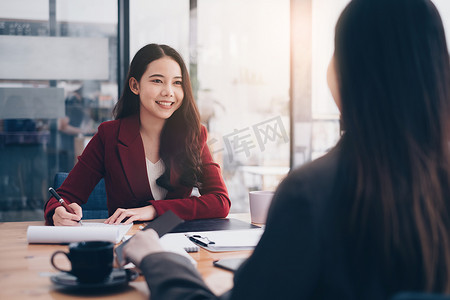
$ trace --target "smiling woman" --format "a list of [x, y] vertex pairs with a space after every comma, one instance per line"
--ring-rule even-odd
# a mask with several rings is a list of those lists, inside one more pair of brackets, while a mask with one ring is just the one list
[[141, 120], [146, 120], [146, 124], [141, 124], [141, 135], [144, 131], [147, 124], [154, 126], [157, 124], [163, 125], [165, 120], [168, 118], [181, 106], [184, 95], [182, 83], [181, 69], [176, 61], [168, 57], [164, 57], [150, 63], [139, 82], [132, 76], [129, 82], [131, 91], [140, 97], [140, 116]]
[[[104, 178], [108, 197], [107, 202], [110, 217], [105, 222], [110, 224], [115, 223], [150, 220], [170, 209], [183, 219], [226, 217], [229, 211], [230, 202], [224, 182], [222, 178], [219, 165], [213, 162], [209, 149], [206, 144], [207, 136], [206, 128], [201, 125], [198, 110], [194, 101], [188, 72], [182, 58], [174, 49], [165, 45], [149, 44], [140, 49], [132, 60], [126, 82], [126, 87], [114, 110], [116, 120], [102, 123], [96, 135], [91, 140], [66, 180], [58, 190], [63, 199], [69, 202], [76, 214], [70, 214], [52, 197], [45, 206], [45, 216], [47, 224], [62, 225], [75, 225], [83, 217], [80, 205], [86, 202], [90, 193], [100, 179]], [[199, 188], [200, 196], [191, 196], [193, 187]]]

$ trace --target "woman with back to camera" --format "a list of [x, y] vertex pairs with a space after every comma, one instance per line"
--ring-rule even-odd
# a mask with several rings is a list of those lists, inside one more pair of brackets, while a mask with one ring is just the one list
[[[233, 289], [221, 297], [228, 299], [387, 299], [400, 291], [411, 291], [450, 294], [450, 63], [442, 22], [434, 5], [428, 0], [352, 0], [342, 13], [336, 26], [335, 52], [329, 67], [328, 78], [329, 86], [340, 110], [345, 132], [336, 147], [324, 156], [294, 171], [281, 183], [274, 197], [269, 213], [264, 234], [254, 252], [235, 274]], [[175, 254], [163, 252], [154, 231], [138, 233], [125, 248], [126, 257], [139, 266], [144, 273], [153, 299], [191, 299], [195, 296], [212, 299], [216, 298], [187, 260]]]
[[[69, 202], [76, 214], [70, 214], [52, 197], [47, 203], [45, 209], [46, 224], [63, 225], [77, 225], [82, 216], [81, 204], [86, 202], [91, 192], [101, 178], [105, 179], [108, 209], [110, 216], [104, 223], [115, 223], [151, 220], [169, 209], [185, 220], [203, 218], [225, 217], [229, 213], [230, 203], [219, 165], [214, 163], [206, 143], [207, 135], [206, 128], [200, 124], [199, 113], [194, 101], [188, 72], [181, 56], [173, 49], [166, 45], [149, 44], [139, 50], [131, 62], [123, 94], [114, 108], [115, 120], [102, 123], [65, 181], [57, 191], [63, 199]], [[190, 196], [194, 186], [198, 187], [201, 196]]]

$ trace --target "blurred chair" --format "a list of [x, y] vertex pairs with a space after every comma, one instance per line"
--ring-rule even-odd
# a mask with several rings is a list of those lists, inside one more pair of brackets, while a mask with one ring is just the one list
[[[108, 213], [106, 201], [107, 200], [104, 179], [102, 178], [96, 186], [90, 195], [86, 204], [84, 204], [81, 206], [83, 210], [83, 219], [104, 219], [108, 218]], [[54, 187], [55, 189], [61, 186], [61, 185], [68, 175], [68, 173], [62, 172], [57, 172], [54, 178]]]
[[438, 294], [419, 293], [417, 292], [402, 292], [394, 295], [390, 300], [450, 300], [450, 295]]

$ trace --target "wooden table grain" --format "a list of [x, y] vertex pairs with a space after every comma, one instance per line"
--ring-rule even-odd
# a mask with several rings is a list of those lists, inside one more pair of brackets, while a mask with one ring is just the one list
[[[6, 222], [0, 223], [0, 299], [32, 299], [37, 300], [50, 299], [55, 300], [78, 299], [149, 299], [150, 293], [143, 277], [139, 276], [135, 281], [129, 283], [128, 287], [111, 291], [103, 291], [87, 293], [77, 292], [70, 292], [55, 285], [50, 281], [50, 277], [58, 273], [51, 265], [50, 260], [52, 253], [58, 250], [68, 251], [67, 245], [36, 244], [27, 244], [26, 233], [28, 226], [33, 225], [37, 226], [44, 225], [44, 221], [34, 221], [32, 222]], [[213, 267], [213, 261], [224, 258], [248, 257], [252, 251], [239, 251], [214, 253], [201, 249], [199, 252], [190, 254], [197, 262], [197, 268], [206, 283], [215, 294], [219, 295], [231, 288], [233, 276], [232, 272]], [[56, 258], [59, 266], [69, 269], [71, 264], [61, 255]], [[249, 214], [230, 214], [230, 217], [250, 222]], [[133, 225], [128, 234], [134, 234], [138, 229], [139, 225]]]

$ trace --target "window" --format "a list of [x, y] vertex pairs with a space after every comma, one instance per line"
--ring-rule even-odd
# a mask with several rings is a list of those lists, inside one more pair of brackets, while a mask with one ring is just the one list
[[268, 0], [241, 1], [237, 0], [204, 0], [190, 1], [180, 0], [168, 2], [141, 0], [130, 2], [130, 54], [131, 58], [139, 48], [148, 43], [165, 43], [177, 49], [182, 55], [189, 68], [195, 96], [200, 111], [202, 122], [208, 129], [209, 135], [208, 144], [215, 160], [221, 165], [224, 179], [232, 201], [232, 212], [248, 212], [248, 190], [274, 190], [280, 181], [289, 171], [290, 128], [289, 107], [290, 61], [289, 57], [290, 7], [289, 0], [278, 1]]
[[[137, 50], [147, 43], [162, 43], [170, 45], [180, 52], [189, 68], [195, 96], [203, 123], [209, 130], [208, 144], [216, 162], [220, 164], [232, 203], [232, 212], [248, 212], [248, 190], [274, 190], [290, 169], [325, 154], [339, 140], [339, 113], [331, 97], [326, 82], [326, 70], [333, 51], [334, 27], [340, 13], [349, 0], [174, 0], [168, 1], [130, 0], [130, 22], [129, 31], [131, 60]], [[49, 196], [47, 191], [57, 171], [69, 171], [100, 123], [112, 118], [111, 111], [118, 98], [118, 40], [118, 1], [104, 0], [17, 0], [0, 2], [0, 123], [0, 221], [42, 220], [44, 204]], [[450, 1], [434, 0], [443, 20], [450, 49]]]
[[94, 134], [97, 127], [101, 122], [111, 118], [111, 110], [117, 99], [117, 5], [116, 1], [19, 0], [15, 1], [3, 1], [0, 5], [0, 47], [2, 52], [0, 78], [0, 184], [0, 220], [5, 221], [30, 220], [40, 220], [43, 216], [43, 205], [49, 197], [48, 187], [52, 185], [55, 173], [59, 171], [70, 171], [88, 139]]

